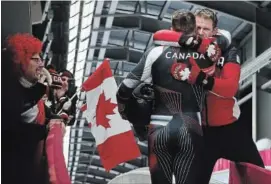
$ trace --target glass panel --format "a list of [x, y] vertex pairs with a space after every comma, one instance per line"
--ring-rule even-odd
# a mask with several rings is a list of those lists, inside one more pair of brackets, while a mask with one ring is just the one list
[[71, 61], [70, 60], [75, 58], [75, 53], [76, 51], [75, 50], [73, 51], [69, 53], [68, 52], [68, 56], [67, 61]]
[[92, 22], [93, 14], [89, 14], [87, 17], [83, 17], [82, 24], [82, 28], [84, 28], [92, 24]]
[[77, 79], [75, 82], [76, 86], [80, 87], [82, 84], [82, 77], [81, 79]]
[[88, 43], [89, 39], [87, 39], [82, 42], [80, 42], [79, 47], [79, 52], [86, 50], [88, 46]]
[[69, 19], [69, 29], [70, 29], [78, 25], [79, 21], [79, 14], [77, 14], [77, 15]]
[[79, 13], [80, 9], [80, 1], [77, 1], [77, 3], [71, 5], [70, 8], [70, 17], [72, 17], [76, 14]]
[[81, 30], [80, 40], [83, 40], [90, 36], [91, 26], [90, 26], [88, 27], [87, 27]]
[[81, 81], [82, 81], [84, 70], [78, 70], [80, 71], [76, 71], [75, 74], [75, 80], [81, 79]]
[[89, 14], [94, 12], [95, 1], [94, 3], [94, 1], [90, 3], [87, 3], [85, 2], [83, 10], [83, 16], [85, 16]]
[[66, 69], [72, 72], [73, 72], [74, 61], [72, 62], [68, 62], [67, 65]]
[[69, 41], [73, 39], [77, 36], [78, 31], [78, 27], [77, 26], [75, 27], [69, 31]]
[[[73, 41], [69, 43], [68, 49], [68, 53], [72, 52], [76, 47], [76, 43], [77, 39], [74, 39]], [[69, 61], [69, 60], [68, 59], [68, 61]]]
[[76, 71], [82, 70], [84, 68], [85, 64], [85, 59], [84, 61], [78, 62], [77, 61], [76, 67]]

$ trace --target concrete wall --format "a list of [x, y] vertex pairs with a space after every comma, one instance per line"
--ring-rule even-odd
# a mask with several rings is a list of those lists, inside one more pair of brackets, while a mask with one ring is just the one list
[[30, 7], [30, 2], [24, 1], [1, 1], [1, 29], [2, 33], [1, 36], [2, 42], [7, 35], [12, 34], [19, 32], [26, 32], [31, 33], [32, 27], [30, 11], [31, 5]]

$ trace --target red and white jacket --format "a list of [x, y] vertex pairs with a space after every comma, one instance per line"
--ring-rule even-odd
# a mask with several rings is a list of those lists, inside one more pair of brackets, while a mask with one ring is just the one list
[[236, 48], [233, 47], [228, 49], [228, 50], [223, 56], [217, 64], [217, 67], [214, 78], [214, 84], [212, 89], [207, 95], [206, 103], [207, 101], [206, 116], [207, 114], [206, 123], [210, 126], [221, 126], [233, 123], [239, 118], [240, 114], [240, 110], [239, 106], [235, 97], [234, 97], [238, 90], [239, 84], [240, 74], [241, 70], [240, 61]]

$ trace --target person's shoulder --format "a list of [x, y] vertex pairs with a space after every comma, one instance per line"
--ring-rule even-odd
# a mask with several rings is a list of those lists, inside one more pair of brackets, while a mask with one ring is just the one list
[[157, 59], [165, 50], [165, 46], [153, 46], [146, 50], [146, 52], [144, 53], [146, 57]]
[[225, 54], [226, 64], [227, 62], [234, 63], [241, 65], [241, 60], [239, 54], [239, 50], [233, 45], [231, 45], [228, 50]]
[[42, 83], [38, 82], [35, 84], [35, 88], [40, 91], [45, 92], [46, 92], [46, 91], [48, 88], [48, 86]]
[[234, 45], [230, 45], [227, 49], [223, 54], [223, 55], [219, 60], [217, 63], [217, 65], [219, 68], [223, 68], [226, 64], [232, 63], [236, 64], [241, 65], [241, 60], [239, 54], [239, 50]]
[[153, 46], [147, 49], [146, 52], [150, 52], [148, 53], [153, 52], [163, 51], [166, 47], [162, 45], [156, 45], [154, 46]]

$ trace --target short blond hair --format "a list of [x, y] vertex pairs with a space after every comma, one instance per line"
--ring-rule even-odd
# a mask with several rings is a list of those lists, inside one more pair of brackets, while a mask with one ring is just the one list
[[213, 28], [217, 27], [217, 25], [218, 21], [217, 16], [215, 12], [209, 9], [205, 8], [203, 9], [197, 9], [195, 12], [195, 16], [201, 17], [205, 19], [209, 19], [212, 20], [213, 24]]

